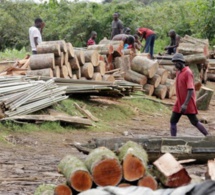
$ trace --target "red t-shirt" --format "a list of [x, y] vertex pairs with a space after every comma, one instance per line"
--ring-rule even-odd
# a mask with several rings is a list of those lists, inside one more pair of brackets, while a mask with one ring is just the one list
[[180, 109], [183, 104], [185, 101], [187, 95], [187, 91], [188, 89], [192, 89], [194, 90], [191, 98], [188, 104], [186, 112], [183, 114], [196, 114], [198, 113], [196, 105], [196, 97], [194, 83], [193, 74], [189, 67], [188, 66], [179, 71], [177, 71], [176, 78], [176, 93], [177, 99], [175, 104], [173, 108], [173, 111], [177, 113], [180, 113]]
[[87, 41], [87, 46], [91, 45], [95, 45], [96, 44], [94, 40], [91, 38]]
[[150, 35], [155, 34], [155, 32], [147, 28], [139, 28], [138, 31], [142, 36], [145, 32], [145, 34], [144, 38], [147, 39]]

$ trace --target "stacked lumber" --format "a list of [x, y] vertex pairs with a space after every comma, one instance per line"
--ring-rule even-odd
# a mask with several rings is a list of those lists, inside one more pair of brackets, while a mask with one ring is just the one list
[[209, 59], [208, 62], [208, 69], [207, 76], [208, 80], [213, 81], [215, 81], [215, 59]]

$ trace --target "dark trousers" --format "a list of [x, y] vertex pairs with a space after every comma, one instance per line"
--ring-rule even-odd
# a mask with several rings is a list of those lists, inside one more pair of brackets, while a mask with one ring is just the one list
[[[172, 112], [172, 115], [170, 121], [171, 124], [177, 124], [182, 115], [181, 113]], [[189, 119], [192, 125], [196, 126], [199, 120], [198, 119], [196, 115], [197, 114], [186, 114], [186, 115]]]
[[167, 54], [172, 55], [170, 54], [175, 54], [176, 52], [176, 48], [170, 48], [167, 50]]
[[33, 56], [34, 55], [37, 54], [37, 51], [32, 51]]
[[146, 43], [144, 52], [149, 53], [150, 53], [151, 57], [153, 57], [154, 47], [155, 38], [155, 34], [150, 35], [146, 40]]

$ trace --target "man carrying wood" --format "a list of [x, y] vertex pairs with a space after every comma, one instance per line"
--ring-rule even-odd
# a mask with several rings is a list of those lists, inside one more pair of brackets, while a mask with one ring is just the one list
[[45, 25], [45, 24], [42, 20], [41, 18], [36, 18], [35, 21], [35, 25], [29, 28], [29, 35], [30, 43], [32, 51], [33, 54], [37, 54], [37, 48], [36, 48], [38, 44], [42, 42], [42, 36], [41, 36], [43, 29]]
[[90, 38], [87, 42], [87, 46], [91, 45], [95, 45], [96, 44], [95, 40], [97, 37], [97, 33], [94, 31], [91, 32], [91, 37]]
[[119, 13], [114, 13], [113, 18], [112, 25], [111, 40], [115, 35], [122, 34], [123, 32], [123, 24], [121, 20], [119, 18]]
[[169, 36], [171, 40], [170, 45], [166, 47], [165, 46], [165, 50], [167, 50], [167, 54], [171, 55], [172, 53], [175, 54], [176, 52], [176, 50], [179, 44], [180, 40], [180, 36], [177, 34], [176, 33], [174, 30], [170, 30], [169, 32]]
[[135, 46], [134, 45], [135, 39], [132, 35], [122, 34], [117, 34], [119, 35], [115, 35], [112, 40], [115, 41], [123, 41], [124, 43], [124, 49], [131, 49], [133, 48], [134, 50]]
[[172, 60], [175, 64], [176, 69], [178, 70], [176, 76], [176, 93], [177, 99], [175, 105], [174, 104], [172, 115], [170, 121], [170, 126], [171, 136], [176, 136], [177, 132], [177, 124], [179, 120], [182, 115], [186, 115], [189, 119], [192, 125], [194, 125], [200, 132], [206, 136], [208, 133], [204, 126], [200, 123], [196, 116], [197, 112], [198, 114], [196, 103], [196, 96], [194, 83], [193, 74], [189, 67], [190, 66], [185, 66], [185, 60], [183, 55], [179, 53], [177, 53], [173, 56]]

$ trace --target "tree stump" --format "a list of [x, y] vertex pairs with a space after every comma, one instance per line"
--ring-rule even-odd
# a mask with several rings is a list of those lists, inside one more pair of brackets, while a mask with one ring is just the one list
[[147, 173], [143, 178], [139, 179], [139, 180], [137, 185], [143, 187], [147, 187], [153, 190], [157, 190], [158, 186], [158, 184], [154, 177], [151, 175]]
[[94, 67], [93, 67], [92, 63], [86, 63], [82, 66], [81, 67], [81, 76], [88, 78], [86, 79], [91, 79], [93, 76], [94, 71]]
[[167, 79], [168, 79], [169, 73], [166, 69], [162, 68], [158, 68], [157, 72], [155, 73], [161, 77], [161, 81], [160, 84], [165, 84]]
[[54, 76], [53, 71], [51, 68], [45, 68], [47, 69], [32, 70], [28, 70], [26, 73], [27, 76], [45, 76], [53, 78], [52, 77]]
[[100, 44], [98, 45], [91, 45], [86, 48], [89, 50], [97, 50], [99, 54], [103, 55], [112, 54], [114, 51], [113, 46], [110, 44]]
[[59, 57], [55, 57], [55, 65], [58, 66], [62, 67], [64, 63], [65, 59], [64, 61], [64, 54], [62, 51]]
[[43, 45], [50, 44], [48, 45], [53, 44], [59, 44], [60, 46], [60, 47], [61, 52], [67, 52], [66, 42], [63, 40], [58, 40], [54, 41], [44, 41], [41, 43], [39, 44], [41, 45]]
[[157, 74], [155, 74], [152, 78], [148, 79], [147, 83], [153, 85], [155, 88], [159, 86], [161, 82], [161, 76]]
[[72, 58], [76, 57], [75, 56], [74, 48], [73, 47], [71, 43], [66, 43], [67, 51], [69, 59]]
[[131, 82], [140, 84], [141, 85], [145, 85], [147, 82], [147, 77], [144, 75], [143, 75], [131, 70], [129, 70], [125, 72], [125, 74], [124, 79]]
[[144, 89], [143, 93], [145, 93], [147, 95], [152, 96], [154, 92], [154, 87], [155, 89], [154, 85], [149, 84], [145, 84], [143, 87], [143, 91]]
[[45, 45], [41, 44], [43, 45], [37, 45], [37, 54], [41, 54], [54, 53], [54, 56], [59, 57], [61, 53], [60, 46], [59, 44], [43, 44]]
[[100, 73], [97, 72], [93, 74], [92, 80], [98, 81], [102, 81], [102, 77]]
[[91, 64], [94, 66], [98, 66], [99, 62], [99, 54], [97, 50], [85, 50], [84, 53], [85, 58], [85, 62], [93, 63]]
[[60, 78], [60, 67], [58, 66], [56, 66], [53, 72], [54, 76], [55, 77]]
[[105, 62], [100, 60], [99, 63], [99, 65], [95, 67], [94, 68], [94, 72], [98, 72], [102, 75], [100, 76], [104, 76], [105, 72]]
[[156, 89], [155, 87], [154, 94], [157, 98], [163, 99], [161, 100], [165, 99], [167, 92], [167, 86], [163, 85], [159, 85]]
[[78, 60], [80, 65], [84, 65], [85, 63], [85, 58], [83, 50], [74, 50], [75, 54], [75, 56], [76, 56]]
[[76, 56], [75, 57], [71, 59], [70, 57], [69, 62], [71, 66], [72, 70], [76, 70], [80, 69], [79, 61], [78, 60]]
[[30, 58], [30, 66], [31, 70], [45, 69], [48, 68], [54, 69], [55, 67], [55, 63], [54, 54], [38, 54], [36, 55], [32, 55]]
[[102, 76], [102, 80], [104, 81], [115, 82], [115, 79], [113, 75], [104, 74], [106, 75]]

